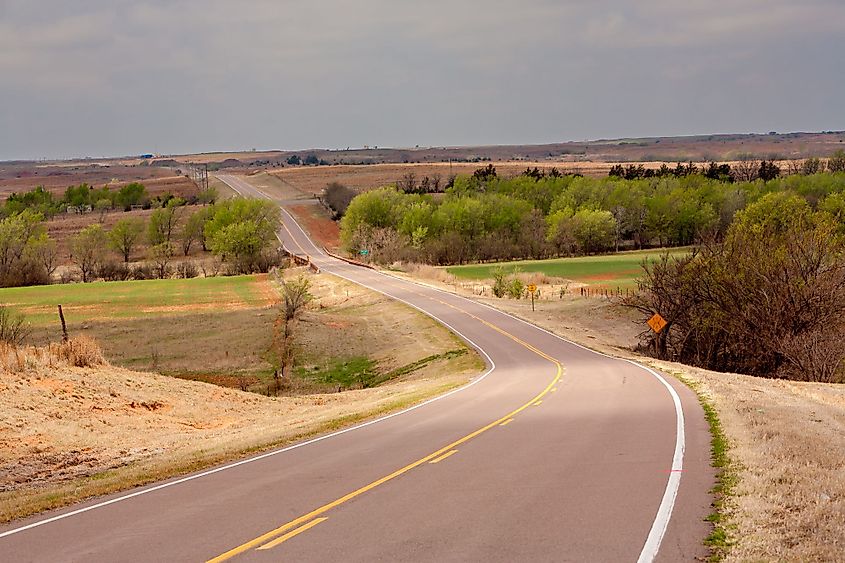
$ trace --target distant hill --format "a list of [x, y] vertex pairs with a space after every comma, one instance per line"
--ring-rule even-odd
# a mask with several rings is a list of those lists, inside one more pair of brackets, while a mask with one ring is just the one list
[[131, 157], [100, 159], [100, 163], [142, 164], [173, 167], [185, 162], [207, 163], [215, 168], [247, 167], [287, 167], [289, 159], [295, 156], [324, 164], [351, 164], [355, 165], [447, 162], [525, 161], [530, 162], [638, 162], [732, 161], [747, 156], [777, 160], [800, 159], [812, 156], [825, 157], [839, 149], [845, 149], [845, 131], [751, 134], [727, 134], [667, 137], [626, 138], [533, 145], [504, 145], [449, 147], [420, 147], [398, 148], [369, 147], [338, 150], [322, 149], [308, 149], [292, 151], [242, 151], [203, 153], [187, 155], [163, 155], [159, 158], [147, 159]]
[[845, 148], [845, 131], [813, 133], [724, 134], [695, 136], [609, 139], [536, 145], [510, 145], [488, 146], [391, 148], [376, 147], [352, 148], [343, 150], [311, 149], [292, 151], [280, 151], [197, 154], [172, 159], [211, 163], [226, 167], [235, 164], [229, 159], [236, 158], [242, 166], [270, 167], [288, 166], [289, 158], [297, 156], [303, 161], [311, 155], [318, 161], [330, 164], [389, 164], [447, 162], [525, 161], [532, 162], [630, 162], [732, 161], [747, 155], [778, 160], [828, 156], [836, 150]]

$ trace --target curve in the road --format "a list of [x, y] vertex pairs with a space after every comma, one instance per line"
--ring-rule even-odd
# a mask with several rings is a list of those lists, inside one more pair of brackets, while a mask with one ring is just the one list
[[[686, 560], [702, 555], [710, 480], [707, 426], [691, 391], [645, 366], [601, 355], [486, 305], [335, 259], [314, 244], [284, 208], [280, 239], [288, 250], [307, 255], [321, 270], [362, 285], [421, 310], [456, 332], [487, 359], [489, 371], [463, 387], [411, 408], [354, 427], [206, 471], [0, 528], [0, 552], [14, 561], [107, 561], [141, 559], [174, 560], [279, 559], [281, 549], [289, 560], [461, 560]], [[219, 177], [246, 197], [271, 197], [237, 177]]]

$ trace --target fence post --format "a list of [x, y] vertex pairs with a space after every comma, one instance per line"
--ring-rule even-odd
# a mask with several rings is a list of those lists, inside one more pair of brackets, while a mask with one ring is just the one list
[[58, 304], [58, 313], [60, 318], [62, 329], [63, 336], [62, 337], [63, 342], [67, 342], [69, 339], [65, 320], [62, 309], [62, 305]]

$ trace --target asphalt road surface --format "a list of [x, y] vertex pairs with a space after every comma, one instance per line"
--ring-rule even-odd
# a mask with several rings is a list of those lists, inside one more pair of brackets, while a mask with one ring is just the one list
[[[289, 251], [307, 257], [323, 271], [357, 283], [413, 306], [451, 328], [482, 354], [489, 368], [461, 389], [407, 410], [342, 431], [203, 472], [103, 498], [0, 527], [0, 561], [574, 561], [691, 561], [703, 555], [713, 478], [709, 463], [709, 433], [695, 395], [677, 381], [634, 363], [593, 352], [485, 305], [338, 260], [317, 247], [284, 209], [280, 239]], [[236, 176], [219, 177], [244, 196], [274, 198]]]

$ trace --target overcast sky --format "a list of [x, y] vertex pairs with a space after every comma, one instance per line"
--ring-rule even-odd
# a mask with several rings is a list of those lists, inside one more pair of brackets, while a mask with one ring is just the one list
[[194, 152], [221, 149], [389, 146], [536, 143], [616, 137], [732, 132], [845, 130], [845, 3], [841, 0], [522, 0], [518, 1], [284, 0], [0, 0], [0, 159]]

